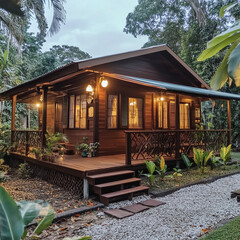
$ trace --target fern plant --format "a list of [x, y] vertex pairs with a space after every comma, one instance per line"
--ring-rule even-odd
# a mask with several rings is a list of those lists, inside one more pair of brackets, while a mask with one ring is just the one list
[[226, 166], [226, 164], [229, 160], [231, 156], [231, 144], [227, 146], [228, 147], [223, 146], [220, 151], [220, 157], [222, 158], [224, 166]]

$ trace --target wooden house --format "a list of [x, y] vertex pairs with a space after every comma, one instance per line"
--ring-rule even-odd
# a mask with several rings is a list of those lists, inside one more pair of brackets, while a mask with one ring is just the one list
[[[231, 142], [231, 121], [230, 100], [240, 100], [239, 95], [210, 90], [209, 86], [166, 45], [161, 45], [135, 51], [103, 57], [90, 59], [71, 63], [15, 87], [0, 94], [0, 100], [12, 100], [12, 142], [25, 147], [25, 158], [46, 168], [50, 168], [85, 179], [92, 171], [137, 168], [137, 164], [143, 164], [143, 160], [151, 159], [157, 154], [164, 155], [167, 160], [180, 159], [182, 153], [191, 154], [192, 148], [197, 147], [219, 151], [221, 146]], [[83, 137], [87, 137], [90, 143], [99, 142], [98, 158], [90, 159], [84, 159], [75, 156], [71, 158], [67, 156], [62, 165], [34, 160], [28, 156], [30, 147], [42, 147], [45, 143], [45, 134], [47, 130], [66, 134], [70, 145], [74, 146], [82, 141]], [[201, 101], [220, 99], [226, 100], [228, 112], [228, 129], [196, 130], [196, 126], [201, 120]], [[39, 106], [39, 130], [15, 130], [15, 111], [17, 102], [31, 103]]]

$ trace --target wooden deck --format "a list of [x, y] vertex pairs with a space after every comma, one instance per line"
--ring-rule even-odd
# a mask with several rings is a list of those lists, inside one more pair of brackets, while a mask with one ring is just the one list
[[83, 158], [78, 155], [64, 155], [63, 161], [57, 161], [53, 163], [36, 159], [31, 157], [27, 157], [18, 153], [11, 153], [12, 158], [17, 158], [44, 167], [53, 169], [57, 171], [63, 172], [77, 177], [84, 178], [88, 175], [106, 172], [110, 170], [114, 171], [115, 170], [124, 170], [129, 169], [133, 170], [144, 169], [145, 165], [144, 161], [140, 160], [133, 161], [132, 165], [125, 165], [125, 154], [116, 155], [102, 156], [90, 158]]

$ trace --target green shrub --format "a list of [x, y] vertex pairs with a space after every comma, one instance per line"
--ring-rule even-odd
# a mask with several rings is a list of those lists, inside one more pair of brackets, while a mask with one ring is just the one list
[[18, 176], [21, 178], [25, 179], [26, 178], [31, 178], [33, 175], [33, 171], [29, 165], [29, 164], [25, 162], [25, 163], [20, 164], [18, 169], [17, 172]]
[[4, 160], [2, 159], [0, 159], [0, 171], [7, 173], [10, 169], [10, 167], [8, 165], [4, 164]]

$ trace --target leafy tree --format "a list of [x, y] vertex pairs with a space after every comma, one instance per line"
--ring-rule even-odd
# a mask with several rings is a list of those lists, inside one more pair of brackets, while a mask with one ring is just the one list
[[65, 45], [59, 46], [60, 45], [55, 45], [48, 51], [43, 53], [40, 58], [38, 63], [35, 65], [34, 70], [34, 77], [44, 74], [57, 68], [58, 67], [65, 65], [71, 62], [76, 61], [83, 59], [89, 58], [91, 57], [88, 53], [81, 51], [78, 47]]

